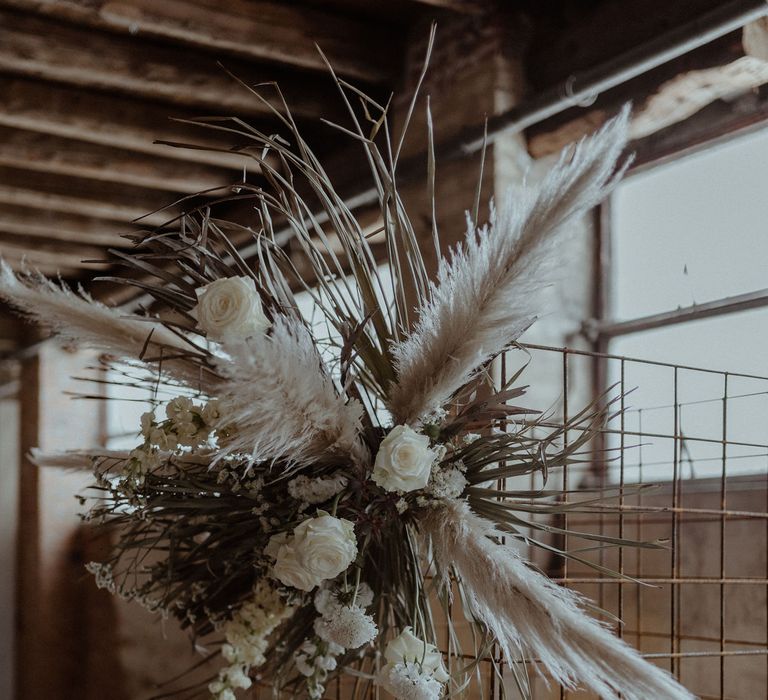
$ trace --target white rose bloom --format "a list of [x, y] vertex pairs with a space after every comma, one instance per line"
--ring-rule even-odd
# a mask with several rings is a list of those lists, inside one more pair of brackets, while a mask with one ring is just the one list
[[272, 536], [263, 551], [264, 554], [272, 559], [277, 559], [278, 554], [280, 547], [288, 542], [290, 538], [289, 534], [285, 532], [282, 532]]
[[357, 555], [357, 543], [352, 522], [325, 514], [306, 520], [294, 529], [293, 544], [302, 563], [308, 572], [317, 579], [318, 584], [324, 580], [333, 579], [349, 567]]
[[407, 425], [397, 425], [383, 440], [376, 455], [372, 477], [373, 481], [386, 490], [406, 492], [424, 488], [427, 484], [431, 473], [431, 466], [438, 456], [437, 452], [429, 447], [429, 438], [416, 432]]
[[295, 528], [292, 536], [282, 541], [273, 537], [265, 551], [268, 556], [274, 555], [276, 562], [273, 569], [274, 576], [284, 584], [306, 591], [311, 590], [325, 580], [332, 579], [348, 568], [357, 555], [357, 545], [353, 522], [326, 514], [313, 518], [307, 519]]
[[310, 575], [299, 560], [295, 550], [290, 544], [282, 544], [277, 551], [276, 560], [272, 572], [275, 578], [285, 585], [304, 591], [311, 591], [317, 584], [316, 580]]
[[399, 636], [389, 642], [384, 653], [386, 660], [391, 664], [401, 664], [411, 662], [419, 664], [424, 672], [429, 674], [440, 683], [446, 683], [450, 678], [443, 665], [442, 656], [437, 648], [414, 635], [411, 627], [405, 627]]
[[193, 312], [197, 320], [197, 325], [211, 339], [224, 342], [231, 341], [244, 340], [249, 337], [261, 334], [271, 325], [264, 313], [260, 298], [253, 279], [249, 277], [231, 277], [216, 280], [197, 291], [198, 303]]

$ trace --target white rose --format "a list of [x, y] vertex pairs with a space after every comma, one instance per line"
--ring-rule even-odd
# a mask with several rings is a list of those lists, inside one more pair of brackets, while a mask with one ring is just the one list
[[441, 683], [447, 682], [450, 678], [444, 667], [441, 654], [437, 648], [414, 635], [411, 627], [405, 627], [399, 636], [389, 642], [384, 653], [386, 660], [391, 664], [395, 664], [412, 662], [420, 665], [423, 671], [431, 674], [434, 679]]
[[273, 537], [265, 551], [268, 556], [275, 552], [275, 545], [279, 545], [275, 554], [276, 562], [273, 569], [273, 575], [285, 584], [307, 592], [325, 580], [332, 579], [348, 568], [357, 555], [357, 545], [352, 522], [325, 514], [313, 518], [307, 519], [295, 528], [292, 536], [284, 540]]
[[271, 325], [264, 313], [260, 298], [253, 279], [249, 277], [231, 277], [216, 280], [202, 288], [196, 290], [198, 303], [193, 312], [197, 320], [198, 327], [211, 339], [222, 341], [242, 340], [262, 333]]
[[289, 533], [282, 532], [272, 536], [263, 551], [264, 555], [269, 557], [272, 559], [277, 559], [278, 553], [281, 546], [288, 543], [290, 539]]
[[307, 519], [294, 529], [293, 544], [304, 566], [310, 574], [316, 578], [319, 584], [322, 580], [332, 579], [348, 568], [357, 556], [357, 543], [352, 522], [326, 514]]
[[278, 549], [276, 556], [276, 560], [272, 572], [275, 578], [285, 585], [304, 591], [310, 591], [317, 585], [316, 581], [303, 566], [298, 557], [295, 549], [289, 544], [282, 544]]
[[407, 425], [397, 425], [383, 440], [376, 455], [372, 477], [373, 481], [386, 490], [407, 492], [424, 488], [428, 483], [432, 465], [438, 455], [429, 445], [429, 438], [416, 432]]

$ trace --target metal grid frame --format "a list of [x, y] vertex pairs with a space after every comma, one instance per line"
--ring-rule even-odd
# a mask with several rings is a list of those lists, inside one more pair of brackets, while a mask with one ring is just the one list
[[[642, 650], [645, 656], [671, 671], [704, 700], [768, 697], [768, 562], [759, 562], [760, 574], [746, 570], [765, 554], [768, 544], [768, 428], [758, 442], [730, 437], [729, 420], [738, 401], [761, 399], [768, 409], [768, 377], [658, 362], [582, 350], [527, 345], [532, 354], [555, 354], [561, 369], [561, 420], [580, 408], [572, 400], [575, 360], [604, 369], [614, 363], [618, 381], [614, 392], [621, 397], [621, 410], [596, 441], [591, 469], [575, 473], [567, 467], [549, 481], [566, 491], [587, 485], [593, 488], [619, 488], [615, 512], [595, 512], [592, 516], [563, 515], [562, 527], [643, 540], [651, 536], [668, 538], [668, 548], [659, 552], [621, 548], [612, 552], [601, 549], [593, 560], [641, 583], [619, 579], [564, 562], [537, 563], [562, 584], [590, 595], [600, 608], [626, 622], [616, 626], [617, 634]], [[644, 483], [642, 449], [635, 465], [630, 462], [631, 444], [651, 440], [671, 443], [669, 479], [649, 497], [643, 492], [629, 494], [634, 483]], [[632, 368], [641, 366], [670, 374], [672, 401], [667, 407], [631, 408], [626, 401]], [[684, 433], [681, 417], [688, 406], [716, 402], [721, 419], [715, 431], [691, 436]], [[694, 442], [719, 450], [717, 477], [688, 479], [683, 466], [693, 467], [686, 450]], [[728, 603], [740, 599], [735, 607], [743, 606], [743, 590], [760, 591], [747, 635], [733, 636]], [[705, 375], [721, 387], [718, 394], [705, 399], [686, 400], [683, 375]], [[669, 409], [668, 430], [644, 430], [642, 420], [644, 410]], [[742, 561], [728, 555], [735, 535], [731, 530], [737, 523], [752, 539], [743, 543], [750, 553]], [[535, 672], [530, 671], [536, 699], [590, 697], [588, 693], [548, 690], [541, 684], [535, 685]], [[700, 546], [691, 535], [702, 528], [716, 531], [708, 552], [686, 550]], [[476, 697], [504, 698], [502, 690], [489, 670], [486, 692]], [[753, 462], [751, 475], [732, 475], [734, 461], [748, 456]], [[686, 623], [686, 612], [694, 607], [701, 627], [712, 631], [696, 634]], [[603, 458], [605, 446], [619, 448], [611, 462]], [[690, 560], [704, 554], [705, 565], [698, 573]], [[731, 687], [736, 673], [747, 678], [740, 689]], [[567, 549], [578, 544], [567, 536], [559, 544]], [[752, 507], [739, 507], [745, 489]], [[666, 623], [658, 629], [648, 629], [648, 624], [658, 625], [662, 611]], [[693, 496], [699, 493], [699, 500], [712, 501], [711, 507], [702, 507]], [[702, 663], [706, 665], [707, 678], [700, 677]], [[516, 695], [507, 683], [507, 698]], [[735, 383], [743, 385], [737, 394], [732, 390]], [[536, 551], [529, 552], [536, 562]]]

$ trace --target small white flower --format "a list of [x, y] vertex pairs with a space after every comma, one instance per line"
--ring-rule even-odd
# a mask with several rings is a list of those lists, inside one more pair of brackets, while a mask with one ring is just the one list
[[213, 428], [219, 421], [221, 417], [220, 408], [220, 403], [218, 399], [212, 399], [205, 404], [201, 412], [201, 416], [206, 425]]
[[160, 465], [161, 461], [160, 457], [156, 450], [147, 446], [141, 446], [132, 450], [129, 454], [128, 472], [129, 471], [138, 475], [142, 475], [156, 468]]
[[397, 425], [383, 440], [376, 455], [372, 477], [373, 481], [386, 490], [391, 491], [407, 492], [424, 488], [428, 482], [433, 462], [437, 459], [438, 453], [429, 447], [429, 438], [416, 432], [407, 425]]
[[197, 320], [197, 325], [211, 339], [224, 342], [241, 340], [261, 334], [271, 325], [264, 313], [261, 301], [253, 279], [249, 277], [231, 277], [216, 280], [202, 288], [196, 290], [198, 302], [193, 312]]
[[415, 662], [406, 662], [404, 663], [389, 663], [383, 667], [377, 679], [378, 684], [390, 693], [398, 700], [439, 700], [443, 694], [443, 685], [428, 673], [425, 673]]
[[308, 657], [302, 654], [297, 654], [295, 657], [295, 664], [297, 669], [300, 674], [306, 677], [312, 676], [314, 673], [314, 666], [308, 662]]
[[315, 658], [315, 666], [325, 671], [332, 671], [336, 669], [337, 663], [336, 659], [332, 656], [328, 655], [322, 655]]
[[166, 406], [166, 417], [175, 423], [180, 422], [191, 422], [193, 419], [194, 402], [188, 397], [184, 396], [180, 396], [170, 400]]
[[153, 428], [155, 418], [154, 411], [150, 411], [142, 414], [140, 420], [141, 429], [141, 433], [145, 438], [149, 436]]
[[162, 450], [168, 451], [176, 448], [176, 441], [174, 437], [168, 434], [160, 427], [153, 427], [147, 436], [148, 442]]
[[288, 482], [287, 487], [289, 495], [296, 500], [313, 505], [323, 503], [335, 497], [346, 487], [348, 482], [347, 478], [339, 473], [329, 476], [312, 479], [304, 475], [300, 475]]
[[229, 665], [221, 669], [216, 680], [209, 684], [208, 688], [216, 700], [224, 700], [234, 697], [234, 689], [240, 688], [245, 689], [250, 687], [252, 682], [248, 674], [251, 668], [261, 666], [266, 660], [265, 654], [268, 648], [268, 637], [282, 622], [293, 614], [293, 609], [286, 606], [276, 590], [264, 582], [259, 582], [255, 587], [251, 598], [238, 609], [232, 617], [223, 624], [221, 628], [226, 640], [221, 649], [221, 654]]
[[453, 466], [445, 468], [438, 467], [434, 468], [428, 485], [426, 491], [435, 498], [443, 500], [450, 499], [456, 499], [460, 497], [469, 483], [464, 474], [460, 469]]
[[341, 606], [332, 616], [323, 616], [316, 619], [314, 627], [316, 633], [322, 640], [336, 644], [347, 649], [356, 649], [372, 641], [378, 633], [378, 629], [371, 615], [367, 614], [359, 605]]
[[389, 664], [394, 664], [411, 662], [419, 664], [423, 671], [432, 675], [438, 682], [443, 683], [448, 681], [449, 677], [443, 665], [441, 653], [435, 646], [415, 636], [411, 627], [405, 627], [399, 636], [390, 641], [385, 650], [384, 655]]

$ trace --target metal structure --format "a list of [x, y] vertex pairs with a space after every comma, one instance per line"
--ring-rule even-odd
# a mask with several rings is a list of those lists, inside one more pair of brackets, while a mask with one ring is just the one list
[[[599, 364], [612, 383], [622, 411], [611, 420], [594, 449], [590, 467], [572, 468], [550, 476], [550, 484], [566, 491], [590, 490], [588, 494], [568, 493], [566, 500], [594, 499], [595, 494], [616, 497], [590, 507], [590, 513], [565, 515], [557, 524], [565, 529], [644, 541], [660, 540], [664, 549], [604, 548], [590, 551], [590, 540], [568, 534], [556, 544], [606, 569], [605, 574], [576, 561], [543, 556], [532, 547], [530, 557], [563, 584], [585, 594], [609, 614], [623, 620], [623, 626], [606, 618], [626, 641], [673, 674], [702, 699], [749, 699], [768, 696], [768, 559], [768, 384], [768, 377], [678, 365], [577, 350], [531, 346], [533, 376], [537, 376], [536, 362], [541, 361], [548, 373], [559, 365], [560, 418], [565, 419], [581, 408], [589, 392], [587, 374]], [[563, 690], [548, 690], [530, 672], [536, 700], [590, 696]], [[517, 692], [507, 683], [505, 696], [490, 672], [487, 681], [490, 692], [477, 697], [515, 697]], [[654, 385], [653, 397], [642, 393], [643, 381]], [[647, 402], [664, 394], [669, 400]], [[608, 572], [615, 571], [627, 578], [617, 578]]]

